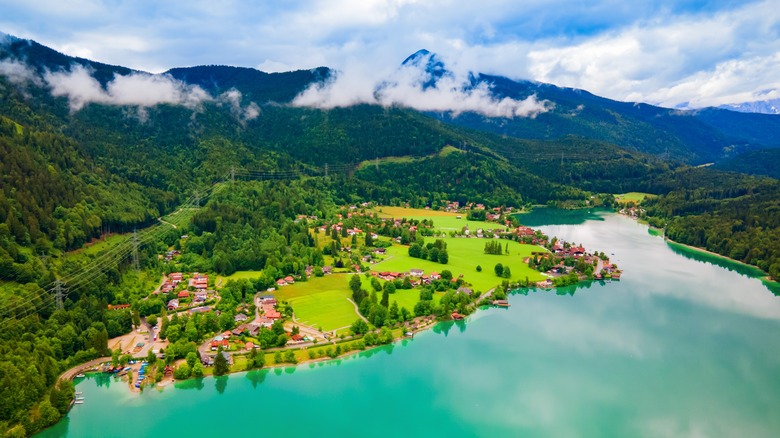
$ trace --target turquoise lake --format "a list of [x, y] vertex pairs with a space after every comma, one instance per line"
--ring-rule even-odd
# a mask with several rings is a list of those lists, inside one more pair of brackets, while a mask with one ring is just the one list
[[184, 436], [323, 436], [327, 437], [412, 436], [700, 437], [780, 437], [780, 299], [745, 267], [670, 246], [660, 237], [650, 235], [646, 226], [609, 212], [540, 210], [522, 217], [523, 222], [558, 237], [607, 253], [624, 272], [621, 282], [596, 283], [555, 291], [524, 291], [510, 297], [511, 309], [482, 309], [462, 323], [443, 323], [415, 338], [338, 361], [236, 374], [221, 378], [207, 378], [132, 394], [126, 384], [105, 376], [87, 377], [76, 388], [84, 393], [85, 403], [74, 407], [64, 421], [38, 435], [43, 437]]

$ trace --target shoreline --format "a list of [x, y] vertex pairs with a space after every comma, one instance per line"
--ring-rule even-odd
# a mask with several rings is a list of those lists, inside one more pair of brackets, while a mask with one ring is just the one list
[[761, 274], [754, 277], [764, 282], [780, 285], [780, 280], [776, 280], [771, 278], [768, 273], [757, 266], [749, 264], [709, 250], [675, 241], [667, 237], [665, 232], [665, 228], [660, 228], [652, 226], [646, 221], [634, 216], [620, 213], [615, 213], [621, 216], [634, 220], [641, 224], [647, 225], [649, 230], [659, 231], [662, 234], [658, 237], [662, 237], [664, 241], [700, 253], [705, 254], [746, 267], [750, 269], [755, 270]]
[[[431, 322], [423, 326], [413, 330], [406, 330], [403, 332], [410, 332], [413, 336], [407, 336], [403, 335], [393, 339], [393, 341], [387, 344], [367, 346], [365, 349], [351, 350], [334, 357], [322, 357], [305, 359], [295, 363], [278, 363], [268, 364], [260, 368], [256, 368], [240, 370], [230, 371], [223, 376], [216, 376], [211, 374], [200, 377], [191, 377], [181, 380], [170, 378], [166, 378], [159, 382], [143, 385], [141, 389], [134, 388], [131, 382], [127, 382], [129, 392], [135, 394], [141, 394], [144, 388], [162, 390], [170, 385], [175, 387], [176, 383], [184, 382], [211, 377], [222, 377], [245, 372], [276, 369], [277, 368], [297, 367], [303, 365], [329, 362], [338, 360], [372, 350], [392, 345], [404, 340], [413, 339], [416, 334], [427, 331], [441, 323], [455, 320], [443, 320]], [[283, 349], [280, 351], [293, 351], [302, 349], [291, 348], [289, 349]], [[326, 345], [339, 345], [343, 343], [329, 343]], [[474, 313], [480, 310], [478, 306]], [[260, 353], [265, 354], [262, 350]], [[350, 342], [342, 342], [345, 344]], [[127, 380], [122, 378], [123, 381]]]
[[665, 242], [674, 244], [687, 249], [704, 254], [705, 254], [727, 261], [752, 269], [761, 274], [754, 277], [762, 281], [771, 283], [780, 284], [780, 282], [771, 278], [767, 272], [756, 266], [737, 260], [728, 257], [708, 250], [707, 249], [694, 246], [675, 241], [669, 238], [664, 234], [663, 238]]

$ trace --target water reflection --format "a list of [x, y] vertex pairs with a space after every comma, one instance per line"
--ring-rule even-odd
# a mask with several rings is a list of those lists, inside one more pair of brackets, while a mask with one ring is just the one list
[[219, 376], [214, 378], [215, 382], [215, 387], [216, 391], [220, 394], [224, 394], [229, 378], [228, 376]]
[[190, 379], [182, 381], [177, 381], [173, 386], [177, 389], [192, 390], [190, 389], [200, 390], [204, 389], [205, 386], [203, 377], [200, 378]]
[[555, 225], [577, 225], [585, 223], [587, 221], [604, 221], [604, 214], [610, 212], [610, 209], [601, 208], [569, 210], [565, 210], [554, 208], [543, 208], [536, 208], [528, 213], [519, 213], [514, 215], [521, 224], [531, 227]]
[[104, 373], [94, 373], [89, 375], [89, 377], [94, 379], [98, 387], [110, 387], [111, 381], [111, 375]]
[[265, 369], [261, 369], [259, 370], [254, 370], [247, 372], [245, 376], [247, 380], [249, 380], [255, 390], [259, 384], [263, 383], [269, 371]]
[[[668, 247], [675, 253], [689, 259], [718, 266], [751, 278], [764, 278], [767, 274], [758, 268], [694, 249], [688, 247], [674, 242], [666, 241]], [[764, 281], [763, 285], [775, 295], [780, 295], [780, 283], [771, 281]]]

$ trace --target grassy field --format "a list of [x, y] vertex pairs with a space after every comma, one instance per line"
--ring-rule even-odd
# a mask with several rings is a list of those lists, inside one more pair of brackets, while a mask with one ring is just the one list
[[335, 274], [321, 277], [313, 277], [306, 282], [300, 282], [279, 288], [274, 294], [278, 299], [287, 300], [293, 308], [297, 319], [300, 323], [317, 328], [321, 327], [327, 331], [351, 325], [358, 317], [353, 305], [346, 299], [352, 295], [348, 287], [349, 275]]
[[616, 200], [620, 202], [633, 202], [638, 203], [648, 197], [652, 198], [657, 196], [652, 194], [637, 192], [628, 192], [630, 193], [618, 194], [614, 195]]
[[[418, 209], [399, 207], [383, 206], [375, 209], [379, 217], [394, 218], [403, 218], [421, 220], [426, 219], [433, 220], [434, 228], [446, 232], [454, 230], [460, 230], [463, 226], [468, 226], [470, 230], [475, 231], [479, 228], [488, 229], [500, 228], [501, 226], [494, 222], [470, 221], [466, 219], [467, 215], [435, 210]], [[457, 218], [461, 215], [461, 219]]]
[[[396, 301], [400, 309], [402, 307], [406, 307], [406, 309], [413, 313], [415, 305], [419, 302], [420, 289], [397, 289], [394, 294], [390, 294], [389, 299], [390, 305], [394, 301]], [[438, 293], [434, 293], [433, 299], [434, 303], [438, 303], [441, 299], [442, 293], [436, 292]]]
[[[451, 271], [455, 277], [463, 273], [465, 280], [473, 285], [476, 290], [486, 291], [501, 283], [502, 279], [496, 276], [494, 272], [494, 266], [498, 263], [510, 266], [512, 273], [511, 281], [524, 280], [527, 276], [530, 281], [539, 281], [546, 278], [540, 273], [530, 268], [522, 261], [534, 251], [544, 250], [537, 246], [520, 244], [513, 241], [501, 240], [502, 246], [509, 243], [510, 255], [484, 255], [484, 246], [488, 239], [464, 238], [445, 238], [449, 255], [449, 263], [446, 265], [409, 257], [407, 246], [395, 245], [387, 250], [387, 256], [385, 260], [372, 266], [373, 271], [394, 271], [403, 272], [413, 268], [423, 269], [426, 273], [437, 272], [447, 269]], [[482, 273], [476, 270], [477, 264], [482, 266]]]
[[224, 286], [228, 282], [232, 280], [256, 279], [261, 277], [263, 271], [238, 271], [228, 276], [217, 276], [217, 282], [220, 286]]

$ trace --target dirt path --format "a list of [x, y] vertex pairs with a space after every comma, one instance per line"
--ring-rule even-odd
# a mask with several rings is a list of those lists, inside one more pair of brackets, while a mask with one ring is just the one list
[[359, 308], [357, 305], [351, 298], [347, 297], [346, 299], [352, 304], [355, 310], [355, 313], [364, 321], [368, 323], [368, 321], [364, 316], [360, 314], [359, 309]]
[[158, 219], [159, 222], [167, 224], [171, 226], [175, 229], [179, 228], [176, 225], [165, 220], [160, 217]]

